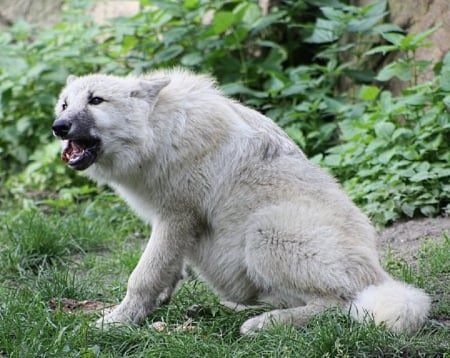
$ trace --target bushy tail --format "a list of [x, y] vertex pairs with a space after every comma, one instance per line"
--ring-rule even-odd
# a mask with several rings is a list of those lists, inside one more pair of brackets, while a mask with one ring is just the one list
[[369, 286], [359, 293], [350, 306], [350, 312], [352, 317], [360, 321], [364, 321], [368, 317], [373, 317], [376, 324], [385, 324], [387, 328], [395, 332], [411, 334], [418, 330], [425, 322], [430, 308], [430, 297], [423, 291], [404, 283], [389, 279], [381, 284]]

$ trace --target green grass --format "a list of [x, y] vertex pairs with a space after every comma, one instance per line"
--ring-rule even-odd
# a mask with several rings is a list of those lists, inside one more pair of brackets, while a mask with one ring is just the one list
[[[352, 320], [343, 312], [332, 310], [317, 316], [301, 329], [284, 326], [277, 326], [251, 337], [240, 337], [239, 326], [257, 311], [233, 312], [219, 305], [219, 299], [202, 283], [193, 279], [185, 283], [170, 304], [159, 309], [140, 327], [117, 327], [105, 332], [92, 327], [97, 315], [49, 310], [49, 301], [53, 298], [89, 299], [118, 303], [125, 293], [127, 277], [137, 262], [149, 230], [134, 217], [121, 202], [102, 197], [92, 204], [72, 205], [64, 211], [46, 206], [39, 209], [21, 212], [12, 208], [0, 214], [0, 357], [269, 357], [449, 357], [450, 285], [450, 239], [445, 236], [438, 240], [424, 243], [414, 266], [403, 260], [389, 258], [387, 264], [389, 271], [395, 276], [422, 287], [433, 295], [433, 307], [430, 319], [424, 328], [413, 337], [394, 334], [370, 324], [362, 325]], [[167, 326], [159, 332], [152, 327], [152, 321], [163, 321]], [[178, 328], [189, 319], [194, 329], [182, 331]], [[193, 305], [198, 305], [196, 312], [189, 308]]]

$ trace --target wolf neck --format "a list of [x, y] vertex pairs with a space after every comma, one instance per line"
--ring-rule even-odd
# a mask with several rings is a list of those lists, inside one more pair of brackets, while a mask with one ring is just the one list
[[[202, 207], [202, 202], [207, 195], [211, 186], [212, 176], [217, 176], [222, 169], [216, 163], [226, 163], [239, 147], [235, 142], [241, 135], [235, 130], [231, 131], [227, 120], [213, 112], [204, 105], [188, 108], [175, 108], [167, 102], [174, 102], [163, 95], [149, 121], [154, 133], [151, 139], [151, 143], [147, 143], [146, 153], [134, 153], [134, 156], [128, 154], [128, 159], [109, 163], [96, 163], [86, 171], [86, 174], [97, 182], [110, 185], [119, 195], [125, 198], [137, 214], [147, 222], [152, 223], [160, 216], [160, 210], [169, 204], [174, 205], [184, 206], [188, 203], [192, 204], [192, 209]], [[230, 109], [223, 108], [222, 113], [226, 114]], [[136, 150], [142, 149], [141, 145]]]

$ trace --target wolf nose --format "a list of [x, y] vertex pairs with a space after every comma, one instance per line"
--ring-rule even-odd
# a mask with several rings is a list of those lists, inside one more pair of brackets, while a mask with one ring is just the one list
[[53, 132], [56, 136], [64, 138], [66, 136], [67, 136], [70, 130], [72, 125], [70, 121], [64, 119], [60, 119], [55, 121], [52, 126]]

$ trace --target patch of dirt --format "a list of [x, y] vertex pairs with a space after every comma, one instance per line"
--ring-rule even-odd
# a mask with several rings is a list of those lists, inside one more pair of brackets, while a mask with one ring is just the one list
[[378, 245], [382, 254], [387, 252], [389, 248], [395, 257], [402, 257], [407, 260], [413, 258], [419, 250], [423, 240], [430, 240], [442, 237], [446, 233], [450, 235], [450, 217], [438, 217], [436, 218], [425, 218], [417, 219], [396, 223], [384, 229], [380, 232]]
[[[404, 260], [409, 264], [415, 265], [417, 263], [418, 253], [424, 240], [436, 240], [441, 238], [444, 234], [450, 235], [450, 217], [438, 217], [436, 218], [430, 218], [416, 219], [397, 223], [381, 231], [379, 235], [378, 244], [381, 259], [389, 250], [393, 257]], [[444, 288], [449, 285], [449, 277], [444, 274], [437, 278], [439, 283], [432, 294], [433, 305], [431, 316], [433, 324], [446, 327], [450, 327], [450, 318], [446, 309], [441, 310], [435, 307], [442, 306], [448, 305], [448, 290]]]

